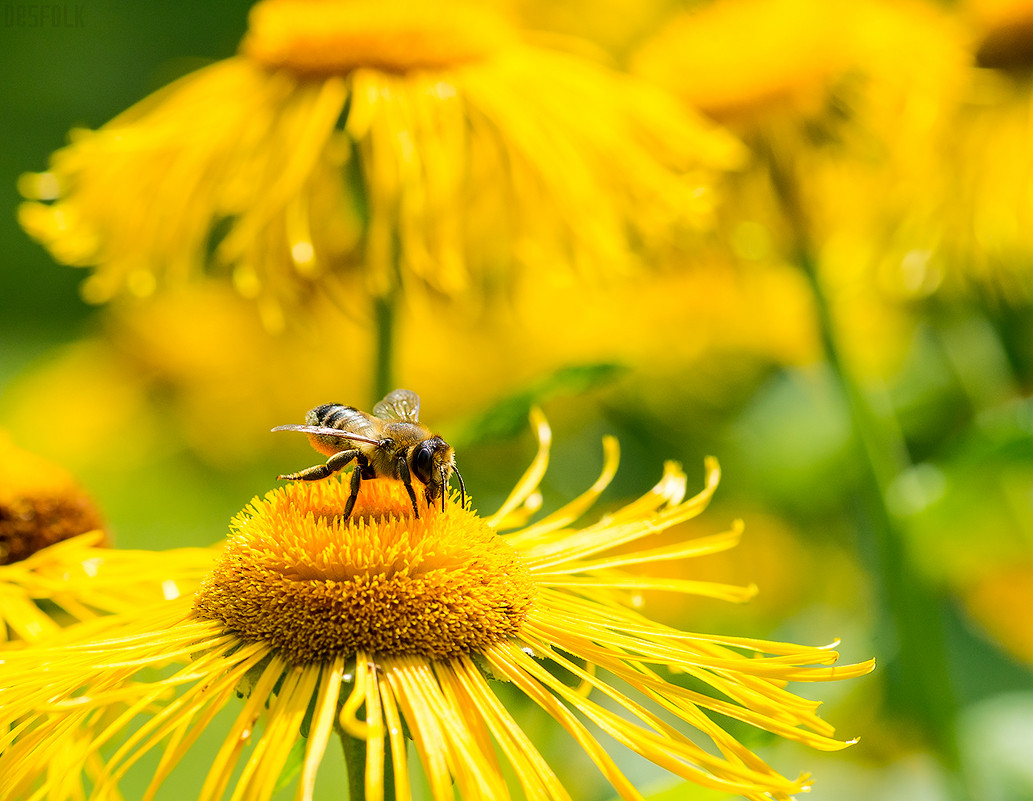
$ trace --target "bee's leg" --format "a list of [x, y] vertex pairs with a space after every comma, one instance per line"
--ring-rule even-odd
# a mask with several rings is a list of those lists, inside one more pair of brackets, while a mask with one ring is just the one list
[[399, 478], [403, 483], [410, 498], [414, 513], [415, 518], [419, 518], [416, 495], [412, 486], [410, 474], [409, 470], [404, 458], [400, 458], [397, 463], [397, 473]]
[[342, 521], [348, 520], [355, 504], [362, 480], [362, 465], [358, 463], [352, 472], [350, 482], [350, 494], [346, 502], [342, 515]]
[[352, 449], [339, 452], [329, 457], [325, 464], [317, 465], [292, 474], [279, 475], [277, 480], [301, 480], [312, 481], [324, 479], [345, 467], [362, 452], [356, 449]]

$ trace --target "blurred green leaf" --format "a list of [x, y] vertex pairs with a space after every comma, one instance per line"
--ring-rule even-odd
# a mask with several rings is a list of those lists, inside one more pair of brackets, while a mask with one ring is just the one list
[[474, 443], [511, 438], [525, 432], [531, 408], [555, 397], [582, 395], [591, 391], [614, 383], [627, 372], [628, 368], [615, 362], [565, 366], [537, 380], [525, 389], [502, 398], [476, 417], [464, 424], [451, 438], [452, 444], [460, 448]]
[[788, 508], [810, 515], [837, 507], [852, 478], [847, 458], [851, 436], [849, 413], [827, 369], [821, 367], [780, 372], [759, 389], [753, 401], [732, 424], [729, 438], [735, 450], [722, 458], [729, 473], [735, 473], [742, 484], [750, 485]]

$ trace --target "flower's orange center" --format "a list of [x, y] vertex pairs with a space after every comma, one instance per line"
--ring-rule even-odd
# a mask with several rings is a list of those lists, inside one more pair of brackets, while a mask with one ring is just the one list
[[400, 484], [383, 480], [364, 482], [350, 520], [339, 518], [349, 491], [336, 477], [328, 481], [290, 484], [255, 503], [233, 522], [236, 530], [218, 566], [203, 584], [195, 602], [196, 615], [217, 620], [249, 642], [266, 641], [296, 665], [362, 651], [376, 655], [416, 655], [439, 660], [474, 652], [515, 635], [533, 600], [534, 586], [521, 560], [503, 540], [475, 514], [450, 503], [445, 508], [421, 506], [420, 518], [413, 518], [410, 500]]
[[451, 2], [444, 4], [394, 0], [372, 3], [355, 0], [262, 0], [251, 9], [248, 32], [240, 48], [245, 55], [268, 67], [284, 68], [299, 74], [313, 77], [348, 73], [359, 68], [370, 68], [393, 73], [442, 69], [486, 58], [511, 38], [511, 32], [501, 19], [484, 7]]

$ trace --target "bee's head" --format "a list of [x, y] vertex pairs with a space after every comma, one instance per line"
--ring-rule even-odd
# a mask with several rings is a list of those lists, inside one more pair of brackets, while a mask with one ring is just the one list
[[440, 494], [442, 498], [442, 509], [444, 509], [445, 496], [444, 489], [454, 471], [460, 482], [461, 504], [465, 509], [465, 488], [461, 475], [455, 465], [454, 450], [439, 436], [434, 436], [415, 445], [410, 452], [409, 465], [411, 473], [424, 485], [428, 503], [433, 503]]

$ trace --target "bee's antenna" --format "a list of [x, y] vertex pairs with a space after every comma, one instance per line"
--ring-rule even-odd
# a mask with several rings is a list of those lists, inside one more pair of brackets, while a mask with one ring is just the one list
[[461, 493], [461, 508], [465, 509], [465, 485], [462, 477], [457, 467], [453, 464], [453, 471], [457, 477], [459, 481]]

